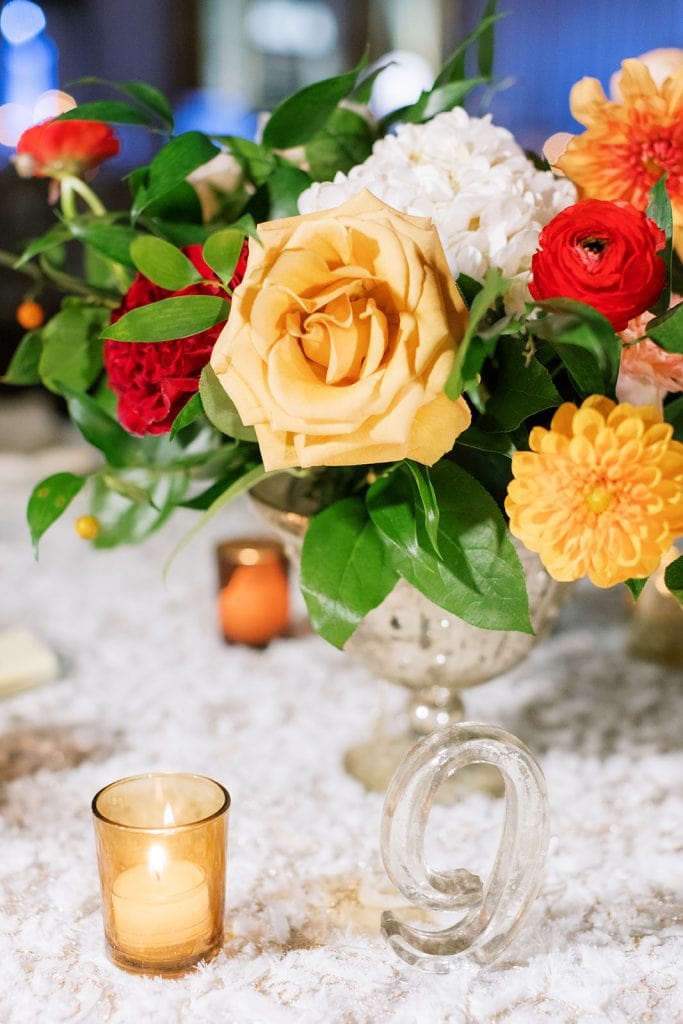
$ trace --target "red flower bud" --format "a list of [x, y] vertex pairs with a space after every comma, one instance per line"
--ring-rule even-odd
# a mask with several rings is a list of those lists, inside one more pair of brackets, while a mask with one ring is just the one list
[[120, 143], [114, 131], [105, 123], [76, 120], [62, 121], [51, 119], [26, 130], [19, 139], [14, 160], [17, 171], [22, 177], [50, 177], [68, 174], [78, 176], [97, 167], [105, 160], [118, 154]]

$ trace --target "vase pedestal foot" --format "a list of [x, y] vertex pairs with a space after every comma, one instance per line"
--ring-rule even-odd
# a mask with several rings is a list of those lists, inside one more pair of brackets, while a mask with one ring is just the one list
[[[343, 762], [346, 772], [362, 784], [366, 790], [373, 792], [385, 792], [395, 771], [418, 740], [420, 736], [384, 736], [380, 735], [353, 747], [345, 753]], [[504, 793], [504, 781], [498, 769], [488, 764], [471, 764], [461, 769], [441, 784], [434, 795], [434, 802], [448, 804], [457, 802], [474, 792], [484, 793], [496, 798], [502, 797]]]

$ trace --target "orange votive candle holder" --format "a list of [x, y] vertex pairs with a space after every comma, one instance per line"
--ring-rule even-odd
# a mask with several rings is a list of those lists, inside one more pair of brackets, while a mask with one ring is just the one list
[[219, 580], [218, 609], [219, 626], [226, 642], [262, 648], [273, 639], [287, 632], [290, 614], [288, 563], [282, 544], [273, 538], [254, 538], [238, 538], [220, 543], [216, 549]]

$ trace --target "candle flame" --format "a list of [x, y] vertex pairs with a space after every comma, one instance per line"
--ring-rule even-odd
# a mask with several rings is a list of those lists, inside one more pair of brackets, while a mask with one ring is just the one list
[[164, 809], [163, 816], [163, 827], [170, 827], [175, 825], [176, 821], [174, 813], [170, 803], [166, 802]]
[[165, 868], [166, 860], [166, 852], [162, 845], [156, 844], [151, 846], [148, 851], [148, 865], [150, 873], [154, 875], [158, 881], [160, 880]]

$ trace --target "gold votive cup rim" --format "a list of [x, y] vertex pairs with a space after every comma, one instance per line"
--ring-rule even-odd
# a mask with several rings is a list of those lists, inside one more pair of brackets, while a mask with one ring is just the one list
[[219, 561], [226, 562], [231, 565], [254, 565], [273, 564], [284, 561], [286, 557], [283, 544], [278, 539], [260, 536], [262, 537], [241, 537], [221, 542], [216, 546], [216, 554]]
[[[122, 777], [100, 788], [93, 797], [91, 807], [94, 817], [110, 826], [131, 832], [153, 835], [169, 835], [195, 829], [222, 816], [229, 810], [231, 803], [230, 794], [222, 784], [209, 776], [188, 772], [166, 771], [154, 771]], [[157, 826], [142, 826], [118, 821], [102, 813], [97, 805], [101, 797], [115, 787], [142, 780], [157, 778], [182, 778], [208, 783], [217, 788], [223, 795], [222, 801], [217, 809], [208, 814], [188, 822]]]

